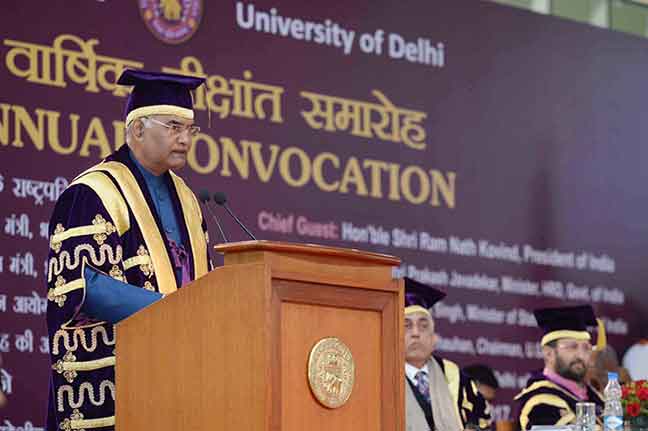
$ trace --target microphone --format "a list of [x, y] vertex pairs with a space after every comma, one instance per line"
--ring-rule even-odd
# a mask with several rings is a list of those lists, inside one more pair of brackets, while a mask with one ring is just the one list
[[225, 209], [229, 214], [236, 222], [247, 234], [251, 239], [256, 241], [257, 239], [246, 227], [234, 214], [231, 210], [227, 204], [227, 198], [225, 194], [221, 192], [216, 192], [213, 196], [214, 201], [219, 205], [225, 208]]
[[207, 208], [217, 226], [220, 233], [225, 243], [229, 242], [221, 226], [217, 217], [209, 204], [210, 199], [211, 200], [209, 192], [204, 189], [199, 192], [199, 199]]

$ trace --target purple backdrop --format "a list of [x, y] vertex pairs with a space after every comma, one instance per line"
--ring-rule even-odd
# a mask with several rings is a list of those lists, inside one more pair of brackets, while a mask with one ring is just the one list
[[[478, 361], [494, 366], [503, 389], [496, 405], [497, 418], [509, 415], [508, 403], [530, 370], [540, 367], [537, 331], [530, 313], [534, 307], [589, 302], [608, 323], [609, 341], [621, 351], [630, 344], [648, 310], [648, 301], [639, 294], [648, 277], [646, 174], [642, 168], [648, 127], [642, 116], [646, 95], [643, 71], [648, 69], [646, 41], [485, 2], [462, 0], [395, 2], [385, 0], [307, 3], [287, 0], [273, 3], [181, 1], [181, 17], [165, 16], [156, 1], [70, 0], [66, 4], [9, 0], [1, 5], [0, 84], [0, 353], [4, 358], [0, 376], [10, 404], [0, 412], [0, 430], [42, 427], [49, 365], [44, 318], [45, 288], [46, 224], [55, 199], [65, 183], [123, 141], [123, 97], [113, 94], [115, 73], [128, 64], [149, 70], [178, 69], [199, 65], [209, 78], [207, 105], [202, 92], [196, 96], [198, 121], [206, 132], [197, 139], [191, 164], [181, 173], [195, 190], [225, 191], [238, 214], [260, 238], [353, 247], [396, 255], [404, 260], [399, 272], [441, 287], [450, 294], [435, 310], [441, 339], [439, 353], [464, 365]], [[236, 240], [245, 236], [224, 216], [225, 229]], [[218, 232], [210, 221], [212, 239]]]

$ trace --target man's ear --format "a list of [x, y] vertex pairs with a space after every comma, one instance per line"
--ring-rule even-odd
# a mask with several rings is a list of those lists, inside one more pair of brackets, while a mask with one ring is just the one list
[[132, 130], [134, 138], [138, 140], [142, 140], [144, 132], [144, 125], [141, 119], [138, 119], [133, 121]]
[[433, 333], [431, 337], [432, 339], [432, 349], [433, 351], [437, 348], [436, 347], [438, 341], [438, 337], [436, 333]]
[[552, 365], [555, 361], [555, 356], [556, 352], [554, 351], [556, 350], [549, 346], [544, 345], [546, 346], [542, 346], [543, 357], [546, 364]]

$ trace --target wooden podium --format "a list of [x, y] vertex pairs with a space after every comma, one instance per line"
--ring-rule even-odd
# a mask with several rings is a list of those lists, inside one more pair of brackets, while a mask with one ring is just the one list
[[[400, 431], [404, 430], [403, 367], [403, 281], [392, 279], [392, 269], [400, 260], [390, 256], [339, 248], [261, 241], [250, 241], [216, 246], [216, 251], [224, 254], [225, 264], [177, 292], [139, 312], [117, 325], [116, 400], [116, 431], [168, 430], [223, 431]], [[338, 408], [327, 408], [317, 400], [309, 384], [308, 366], [311, 349], [324, 337], [336, 337], [349, 348], [356, 368], [352, 390], [347, 402]]]

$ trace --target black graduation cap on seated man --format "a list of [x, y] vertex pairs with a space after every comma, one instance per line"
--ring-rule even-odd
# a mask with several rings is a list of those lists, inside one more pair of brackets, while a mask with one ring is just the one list
[[597, 321], [593, 310], [590, 305], [535, 309], [534, 314], [538, 325], [545, 333], [541, 341], [541, 345], [545, 345], [555, 340], [562, 338], [572, 338], [580, 340], [590, 340], [591, 336], [587, 330], [587, 326], [597, 326]]
[[405, 316], [415, 313], [421, 312], [431, 316], [429, 310], [434, 304], [443, 299], [446, 295], [446, 293], [440, 290], [417, 281], [408, 277], [404, 277], [405, 287], [405, 307], [404, 312]]
[[185, 119], [193, 120], [194, 116], [191, 92], [205, 82], [204, 78], [173, 74], [126, 69], [117, 80], [118, 85], [134, 86], [130, 94], [126, 105], [125, 114], [127, 127], [134, 120], [141, 117], [151, 115], [175, 115]]

